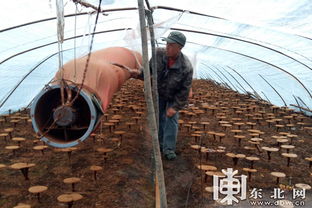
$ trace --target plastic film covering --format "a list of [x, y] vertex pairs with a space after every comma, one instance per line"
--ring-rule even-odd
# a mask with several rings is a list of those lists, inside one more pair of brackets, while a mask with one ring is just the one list
[[[312, 2], [308, 0], [252, 0], [192, 0], [169, 1], [161, 0], [149, 0], [149, 5], [152, 10], [155, 34], [158, 46], [165, 46], [160, 37], [166, 37], [171, 30], [179, 30], [187, 36], [187, 44], [183, 50], [190, 58], [195, 68], [194, 79], [209, 79], [241, 93], [247, 93], [257, 98], [266, 100], [276, 105], [282, 106], [295, 104], [312, 110], [312, 33]], [[64, 41], [60, 50], [58, 46], [56, 0], [35, 0], [24, 4], [16, 0], [0, 2], [0, 19], [11, 19], [2, 23], [0, 29], [0, 113], [5, 113], [9, 110], [17, 110], [23, 107], [27, 107], [32, 100], [51, 79], [58, 69], [60, 58], [63, 63], [88, 53], [96, 15], [94, 8], [86, 7], [68, 0], [63, 0], [64, 8]], [[114, 46], [126, 47], [132, 50], [140, 51], [141, 46], [137, 1], [131, 0], [102, 0], [101, 9], [94, 37], [93, 50]], [[99, 0], [84, 0], [91, 5], [98, 6]]]

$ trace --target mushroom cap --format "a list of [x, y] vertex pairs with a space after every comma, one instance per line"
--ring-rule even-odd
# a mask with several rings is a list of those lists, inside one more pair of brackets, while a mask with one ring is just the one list
[[286, 177], [286, 174], [282, 172], [271, 172], [270, 174], [273, 176], [277, 177], [282, 178]]
[[207, 186], [209, 187], [205, 187], [205, 191], [211, 193], [213, 193], [215, 189], [218, 190], [218, 187], [216, 186]]
[[253, 129], [249, 129], [246, 131], [253, 133], [258, 133], [262, 131], [254, 129]]
[[207, 122], [203, 121], [204, 122], [200, 122], [200, 124], [207, 125], [211, 124], [209, 123], [211, 122]]
[[126, 131], [114, 131], [114, 134], [118, 135], [122, 135], [126, 133]]
[[298, 136], [299, 135], [292, 134], [288, 134], [287, 137], [292, 138], [297, 138]]
[[264, 140], [261, 138], [251, 138], [250, 141], [256, 142], [260, 142]]
[[196, 167], [199, 169], [206, 171], [214, 171], [218, 169], [214, 166], [209, 165], [205, 165], [201, 164], [203, 165], [197, 165]]
[[274, 135], [276, 136], [272, 136], [272, 138], [277, 139], [286, 139], [287, 137], [286, 136]]
[[6, 146], [5, 149], [11, 150], [15, 150], [21, 148], [19, 146], [15, 145], [9, 145], [11, 146]]
[[297, 154], [291, 153], [282, 153], [281, 155], [285, 157], [292, 158], [296, 158], [297, 156]]
[[33, 163], [16, 163], [10, 166], [12, 169], [17, 169], [17, 170], [25, 168], [29, 168], [35, 166], [35, 164]]
[[201, 148], [201, 146], [199, 145], [191, 145], [192, 150], [193, 149], [196, 149], [197, 150]]
[[244, 158], [247, 157], [243, 154], [237, 154], [231, 153], [227, 153], [226, 156], [233, 158]]
[[8, 132], [13, 132], [15, 130], [12, 128], [6, 128], [5, 127], [4, 132], [10, 133]]
[[34, 146], [33, 149], [36, 150], [43, 150], [49, 147], [45, 145], [36, 145], [38, 146]]
[[33, 186], [29, 188], [28, 191], [32, 193], [40, 193], [45, 191], [49, 188], [46, 186]]
[[223, 173], [219, 171], [206, 171], [205, 174], [209, 176], [222, 176], [220, 177], [224, 176], [224, 173]]
[[261, 148], [264, 150], [270, 152], [275, 152], [279, 151], [279, 149], [274, 147], [267, 147], [265, 146]]
[[78, 149], [77, 147], [69, 147], [65, 148], [55, 148], [54, 150], [57, 152], [70, 152], [74, 151]]
[[114, 150], [110, 148], [106, 148], [100, 147], [102, 148], [97, 148], [97, 151], [102, 153], [106, 153], [111, 152]]
[[247, 168], [243, 168], [243, 171], [249, 172], [253, 173], [258, 171], [255, 169]]
[[310, 190], [311, 188], [311, 186], [307, 184], [302, 183], [298, 183], [294, 185], [296, 186], [294, 187], [301, 189]]
[[305, 160], [312, 162], [312, 157], [306, 157]]
[[7, 166], [3, 164], [0, 164], [0, 169], [3, 168], [5, 168]]
[[243, 154], [236, 154], [236, 157], [239, 158], [245, 158], [247, 156]]
[[284, 143], [288, 142], [288, 139], [276, 139], [276, 141], [280, 143]]
[[230, 132], [237, 133], [241, 133], [242, 131], [243, 130], [233, 129], [231, 130], [230, 131]]
[[224, 150], [227, 148], [223, 146], [219, 146], [216, 148]]
[[247, 137], [243, 135], [242, 135], [234, 135], [233, 137], [237, 139], [243, 139]]
[[70, 193], [68, 194], [63, 194], [57, 197], [57, 199], [58, 201], [63, 203], [67, 203], [75, 201], [77, 201], [83, 198], [83, 197], [81, 194], [77, 193]]
[[90, 170], [93, 171], [99, 171], [103, 169], [101, 166], [92, 165], [91, 167], [90, 165]]
[[249, 150], [256, 150], [256, 148], [251, 146], [244, 146], [244, 149]]
[[193, 137], [200, 137], [202, 135], [195, 133], [190, 135]]
[[81, 181], [80, 178], [74, 177], [70, 177], [72, 178], [67, 178], [62, 181], [67, 184], [77, 183]]
[[296, 147], [293, 145], [281, 145], [281, 148], [286, 149], [294, 149]]
[[14, 208], [31, 208], [31, 205], [20, 203], [19, 204], [13, 207]]
[[226, 135], [225, 133], [217, 132], [214, 134], [217, 136], [221, 136], [222, 137]]
[[200, 134], [198, 135], [205, 134], [205, 131], [194, 131], [194, 134]]
[[13, 137], [12, 140], [15, 141], [25, 141], [26, 139], [22, 137]]
[[258, 157], [252, 156], [246, 157], [247, 160], [252, 161], [257, 161], [261, 159]]

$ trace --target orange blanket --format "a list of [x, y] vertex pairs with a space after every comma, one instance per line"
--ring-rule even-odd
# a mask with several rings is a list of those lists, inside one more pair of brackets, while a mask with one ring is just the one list
[[[112, 47], [93, 52], [91, 54], [83, 86], [89, 91], [96, 94], [100, 99], [102, 103], [102, 107], [105, 112], [107, 108], [112, 99], [113, 96], [130, 77], [130, 72], [120, 67], [114, 65], [111, 63], [116, 63], [127, 67], [131, 69], [138, 69], [141, 65], [142, 61], [142, 57], [138, 52], [132, 51], [126, 48], [118, 47]], [[53, 83], [58, 83], [62, 79], [69, 80], [67, 84], [72, 84], [71, 81], [77, 85], [81, 85], [86, 64], [87, 56], [86, 56], [70, 61], [63, 66], [63, 70], [61, 69], [56, 73], [55, 78], [56, 82]]]

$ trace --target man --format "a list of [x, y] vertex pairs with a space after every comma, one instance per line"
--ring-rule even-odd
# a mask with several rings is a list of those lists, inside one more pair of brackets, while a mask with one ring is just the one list
[[[163, 153], [166, 159], [173, 160], [176, 158], [176, 142], [178, 131], [178, 122], [179, 112], [187, 103], [188, 97], [192, 82], [193, 70], [192, 66], [189, 60], [181, 51], [186, 42], [186, 37], [180, 32], [174, 31], [169, 34], [169, 37], [162, 39], [167, 42], [166, 48], [157, 48], [156, 53], [157, 69], [157, 79], [159, 99], [159, 130], [158, 135], [159, 139], [160, 149]], [[154, 56], [150, 62], [150, 67], [152, 62], [155, 57]]]

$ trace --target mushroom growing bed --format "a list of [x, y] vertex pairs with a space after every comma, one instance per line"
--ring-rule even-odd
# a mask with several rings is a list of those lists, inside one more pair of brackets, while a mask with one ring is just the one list
[[[262, 189], [264, 197], [270, 197], [275, 188], [280, 188], [285, 194], [285, 200], [291, 200], [292, 189], [300, 187], [310, 187], [312, 179], [309, 159], [312, 155], [311, 127], [312, 122], [310, 118], [286, 108], [279, 108], [223, 88], [211, 82], [202, 80], [193, 80], [193, 95], [187, 108], [181, 111], [179, 121], [180, 128], [177, 146], [177, 158], [173, 161], [163, 161], [168, 207], [172, 208], [185, 207], [222, 207], [218, 200], [213, 200], [213, 176], [224, 177], [223, 169], [231, 168], [238, 171], [237, 175], [247, 175], [247, 197], [249, 197], [252, 189]], [[12, 114], [1, 121], [0, 128], [0, 207], [7, 208], [16, 206], [20, 203], [31, 205], [31, 207], [66, 207], [66, 200], [57, 200], [60, 195], [75, 193], [80, 198], [71, 202], [74, 207], [140, 207], [155, 207], [155, 198], [153, 176], [152, 143], [146, 119], [146, 110], [143, 91], [143, 82], [130, 79], [114, 98], [99, 127], [85, 142], [71, 149], [58, 149], [50, 147], [33, 148], [44, 145], [34, 134], [30, 120], [25, 119], [28, 115], [27, 110]], [[37, 164], [28, 169], [26, 181], [21, 171], [10, 168], [15, 163]], [[44, 186], [49, 188], [40, 194], [40, 202], [34, 194], [27, 191], [34, 186]], [[311, 204], [310, 190], [306, 190], [305, 206]], [[236, 207], [248, 207], [248, 199], [238, 203]], [[62, 181], [69, 178], [76, 178], [75, 183], [66, 184]], [[273, 171], [285, 174], [277, 178]], [[6, 146], [19, 146], [14, 151]], [[21, 142], [11, 138], [26, 138]], [[4, 130], [12, 128], [10, 135]], [[267, 159], [270, 151], [270, 160]]]

